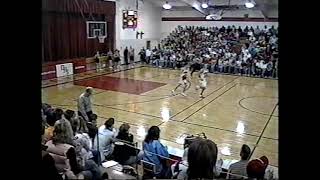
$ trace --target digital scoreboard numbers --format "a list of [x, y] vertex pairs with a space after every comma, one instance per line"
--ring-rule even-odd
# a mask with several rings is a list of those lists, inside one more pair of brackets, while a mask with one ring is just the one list
[[137, 26], [137, 11], [131, 10], [123, 10], [123, 29], [130, 28], [131, 28], [135, 29]]

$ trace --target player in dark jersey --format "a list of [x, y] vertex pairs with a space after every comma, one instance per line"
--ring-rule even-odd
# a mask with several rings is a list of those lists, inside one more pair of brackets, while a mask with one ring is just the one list
[[201, 68], [200, 59], [198, 58], [196, 58], [196, 61], [192, 64], [190, 66], [191, 75], [190, 73], [191, 77], [192, 77], [192, 76], [195, 71], [199, 71]]

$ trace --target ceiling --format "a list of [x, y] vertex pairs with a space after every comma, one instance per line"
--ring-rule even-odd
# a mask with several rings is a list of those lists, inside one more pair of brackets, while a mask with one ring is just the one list
[[[182, 11], [187, 10], [191, 10], [191, 9], [200, 11], [204, 14], [209, 14], [210, 9], [211, 10], [222, 9], [233, 11], [234, 10], [243, 10], [247, 8], [243, 5], [245, 4], [246, 0], [230, 0], [230, 4], [229, 5], [229, 0], [208, 0], [209, 9], [203, 9], [200, 7], [193, 9], [192, 6], [196, 3], [200, 5], [203, 1], [204, 0], [144, 0], [142, 1], [146, 1], [150, 2], [156, 6], [160, 7], [167, 2], [171, 5], [172, 5], [172, 10]], [[254, 0], [256, 3], [256, 7], [253, 8], [253, 10], [260, 10], [265, 17], [269, 17], [271, 13], [272, 15], [273, 13], [272, 17], [274, 14], [278, 14], [278, 0]]]
[[143, 0], [143, 1], [147, 1], [150, 2], [155, 5], [159, 7], [162, 7], [164, 3], [165, 4], [168, 1], [168, 3], [174, 7], [179, 6], [177, 7], [189, 6], [188, 4], [181, 0]]

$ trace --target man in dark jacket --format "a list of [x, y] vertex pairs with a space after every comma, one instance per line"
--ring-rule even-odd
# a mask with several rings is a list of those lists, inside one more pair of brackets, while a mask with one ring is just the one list
[[117, 143], [115, 143], [113, 154], [115, 161], [119, 162], [120, 164], [127, 165], [133, 164], [142, 159], [143, 155], [143, 151], [142, 150], [139, 154], [139, 150], [135, 148], [133, 141], [133, 135], [129, 133], [130, 125], [126, 123], [125, 123], [121, 125], [119, 129], [119, 132], [116, 138]]
[[124, 60], [126, 65], [128, 65], [128, 48], [126, 47], [124, 51]]

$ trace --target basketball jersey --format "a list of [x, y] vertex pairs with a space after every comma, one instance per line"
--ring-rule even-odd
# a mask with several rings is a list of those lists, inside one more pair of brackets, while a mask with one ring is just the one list
[[182, 74], [181, 76], [181, 80], [186, 80], [187, 79], [187, 75], [186, 74]]
[[203, 73], [199, 74], [199, 76], [200, 80], [199, 78], [200, 87], [206, 87], [207, 86], [207, 82], [205, 76], [205, 75], [206, 74]]
[[180, 84], [186, 84], [187, 82], [187, 74], [184, 73], [180, 75], [179, 85]]

